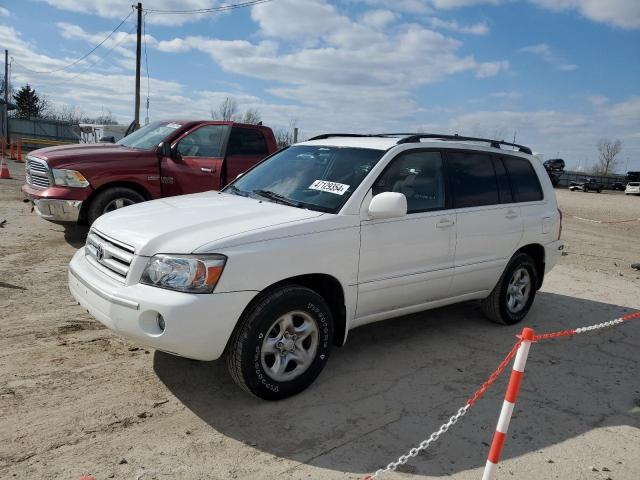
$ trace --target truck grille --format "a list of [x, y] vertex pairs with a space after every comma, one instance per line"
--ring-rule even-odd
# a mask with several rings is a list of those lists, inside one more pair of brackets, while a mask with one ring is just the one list
[[116, 280], [124, 283], [134, 256], [134, 248], [123, 243], [110, 238], [92, 229], [88, 235], [86, 245], [86, 256], [88, 261], [97, 268], [110, 277]]
[[38, 188], [47, 189], [51, 184], [51, 177], [49, 168], [46, 161], [31, 156], [27, 156], [25, 165], [26, 175], [26, 182], [30, 185]]

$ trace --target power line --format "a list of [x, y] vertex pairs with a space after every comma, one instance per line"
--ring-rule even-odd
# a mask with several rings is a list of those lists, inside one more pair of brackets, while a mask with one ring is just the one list
[[40, 74], [49, 74], [59, 72], [67, 69], [77, 64], [89, 56], [101, 46], [118, 31], [121, 26], [126, 22], [133, 13], [133, 9], [129, 13], [103, 40], [84, 55], [76, 60], [62, 67], [53, 70], [47, 71], [39, 71], [33, 70], [21, 64], [14, 59], [14, 63], [15, 63], [31, 73]]
[[232, 10], [270, 2], [273, 0], [252, 0], [240, 3], [216, 7], [188, 10], [165, 10], [145, 9], [146, 13], [161, 14], [173, 14], [177, 15], [184, 14], [196, 14], [216, 12]]
[[135, 24], [133, 24], [129, 31], [116, 43], [107, 51], [100, 57], [93, 62], [92, 63], [88, 63], [84, 69], [66, 80], [69, 81], [74, 79], [81, 75], [86, 73], [88, 69], [100, 63], [107, 57], [119, 46], [124, 42], [133, 31], [135, 27]]

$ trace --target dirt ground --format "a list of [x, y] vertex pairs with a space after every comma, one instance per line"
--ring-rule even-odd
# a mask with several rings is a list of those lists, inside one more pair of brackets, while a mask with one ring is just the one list
[[[84, 243], [85, 228], [59, 226], [40, 220], [21, 199], [22, 165], [10, 162], [14, 180], [0, 180], [0, 244], [0, 478], [76, 480], [89, 473], [97, 479], [356, 479], [388, 463], [424, 439], [459, 408], [506, 354], [523, 325], [503, 327], [486, 322], [473, 302], [367, 326], [351, 332], [346, 347], [336, 349], [324, 371], [312, 387], [296, 397], [275, 404], [251, 398], [233, 384], [222, 362], [193, 362], [136, 346], [112, 334], [76, 305], [67, 289], [66, 267], [74, 251]], [[497, 478], [625, 480], [640, 479], [640, 319], [612, 330], [534, 344]], [[556, 191], [565, 216], [563, 233], [568, 253], [548, 277], [525, 324], [541, 332], [600, 323], [640, 308], [640, 272], [629, 267], [640, 260], [640, 222], [605, 224], [576, 219], [570, 215], [596, 220], [640, 218], [640, 198], [611, 192], [587, 193]], [[434, 446], [385, 479], [451, 478], [460, 480], [480, 478], [504, 394], [506, 378], [501, 378], [483, 399]]]

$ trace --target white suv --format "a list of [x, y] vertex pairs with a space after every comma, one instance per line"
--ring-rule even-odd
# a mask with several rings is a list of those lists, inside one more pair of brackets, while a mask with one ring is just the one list
[[264, 399], [280, 399], [302, 391], [321, 373], [333, 345], [343, 345], [349, 330], [364, 324], [472, 299], [480, 300], [488, 318], [507, 325], [524, 319], [544, 278], [562, 253], [561, 216], [548, 174], [526, 146], [468, 137], [416, 134], [360, 135], [322, 135], [277, 152], [221, 190], [142, 203], [101, 216], [93, 225], [85, 246], [76, 253], [69, 267], [69, 286], [76, 300], [103, 324], [131, 340], [167, 352], [194, 359], [213, 360], [225, 355], [232, 378], [245, 390]]

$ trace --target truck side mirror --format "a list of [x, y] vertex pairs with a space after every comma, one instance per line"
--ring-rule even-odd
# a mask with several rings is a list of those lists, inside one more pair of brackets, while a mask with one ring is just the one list
[[163, 157], [170, 157], [171, 155], [171, 147], [169, 142], [161, 142], [158, 146], [157, 151], [158, 155], [162, 156]]

